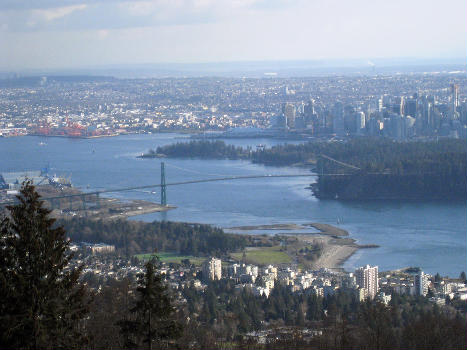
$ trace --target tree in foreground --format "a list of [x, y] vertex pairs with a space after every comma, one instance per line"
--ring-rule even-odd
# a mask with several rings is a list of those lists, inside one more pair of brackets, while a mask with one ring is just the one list
[[181, 325], [175, 321], [174, 316], [175, 310], [171, 303], [172, 301], [167, 288], [160, 274], [156, 273], [156, 266], [154, 261], [149, 261], [145, 266], [146, 271], [138, 277], [137, 298], [135, 306], [131, 309], [129, 318], [124, 320], [119, 321], [121, 332], [125, 339], [125, 345], [129, 348], [148, 349], [175, 348], [174, 340], [181, 336]]
[[62, 227], [54, 227], [55, 219], [50, 217], [51, 211], [44, 207], [39, 195], [30, 181], [25, 181], [17, 197], [18, 204], [8, 206], [6, 214], [2, 216], [0, 226], [0, 349], [69, 349], [82, 347], [85, 341], [80, 331], [81, 323], [87, 312], [86, 292], [83, 286], [77, 282], [82, 268], [71, 269], [69, 265], [72, 255], [69, 250], [69, 242]]

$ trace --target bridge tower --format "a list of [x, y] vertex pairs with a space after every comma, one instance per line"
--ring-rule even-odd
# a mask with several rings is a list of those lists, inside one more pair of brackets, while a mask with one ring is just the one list
[[166, 190], [165, 171], [165, 166], [164, 162], [161, 162], [161, 205], [163, 206], [167, 206]]
[[323, 191], [325, 182], [325, 176], [323, 176], [324, 172], [324, 168], [325, 166], [324, 164], [325, 160], [320, 153], [317, 157], [317, 161], [318, 179], [319, 179], [318, 184], [318, 191]]

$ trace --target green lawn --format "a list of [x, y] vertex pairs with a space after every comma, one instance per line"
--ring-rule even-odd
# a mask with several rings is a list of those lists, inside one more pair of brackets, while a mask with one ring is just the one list
[[[252, 248], [245, 251], [246, 255], [246, 261], [253, 264], [260, 265], [276, 264], [285, 263], [290, 263], [291, 259], [287, 253], [280, 251], [281, 246], [274, 246], [272, 247], [264, 247]], [[237, 260], [242, 260], [243, 254], [242, 252], [238, 253], [231, 253], [231, 257]]]
[[[172, 263], [181, 264], [181, 261], [185, 259], [189, 259], [191, 263], [196, 265], [198, 266], [202, 264], [207, 258], [181, 255], [171, 252], [158, 252], [156, 255], [159, 257], [162, 262], [168, 263]], [[149, 260], [155, 254], [146, 253], [148, 254], [139, 254], [135, 255], [138, 259], [143, 260]]]

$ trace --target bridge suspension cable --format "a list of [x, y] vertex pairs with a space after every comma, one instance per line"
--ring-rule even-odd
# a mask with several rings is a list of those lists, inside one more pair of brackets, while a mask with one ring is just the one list
[[[97, 191], [93, 191], [76, 194], [68, 194], [57, 196], [45, 197], [41, 197], [41, 200], [54, 200], [66, 198], [80, 197], [87, 196], [98, 195], [107, 193], [111, 193], [131, 191], [165, 187], [170, 186], [175, 186], [189, 184], [212, 182], [236, 180], [248, 179], [265, 178], [309, 177], [318, 176], [313, 173], [309, 173], [305, 174], [284, 174], [275, 175], [271, 174], [263, 175], [251, 175], [233, 176], [229, 176], [218, 178], [202, 179], [156, 184], [146, 185], [129, 187], [112, 189], [105, 189]], [[0, 206], [10, 205], [15, 203], [15, 201], [6, 202], [0, 203]], [[344, 176], [347, 174], [333, 174], [340, 176]]]
[[[329, 176], [355, 176], [355, 174], [329, 173], [320, 174], [312, 173], [308, 173], [304, 174], [278, 174], [256, 175], [224, 176], [226, 177], [203, 179], [199, 179], [184, 181], [163, 183], [129, 187], [112, 189], [105, 189], [97, 191], [86, 192], [77, 194], [69, 194], [57, 196], [45, 197], [41, 197], [41, 200], [56, 200], [65, 198], [82, 197], [95, 195], [98, 196], [101, 194], [131, 191], [155, 188], [162, 188], [170, 186], [175, 186], [191, 184], [212, 182], [227, 181], [248, 179], [271, 178], [291, 178], [306, 177]], [[0, 203], [0, 207], [7, 205], [14, 204], [15, 200], [6, 202]], [[391, 173], [384, 172], [382, 173], [368, 173], [368, 175], [388, 175]]]
[[342, 166], [355, 170], [361, 170], [361, 168], [355, 166], [341, 161], [339, 161], [326, 155], [322, 154], [320, 156], [328, 160], [336, 163]]
[[222, 176], [226, 177], [230, 176], [234, 176], [235, 175], [229, 174], [221, 174], [213, 173], [215, 174], [201, 172], [196, 170], [180, 167], [168, 162], [164, 161], [165, 164], [176, 169], [190, 173], [201, 175], [212, 176]]

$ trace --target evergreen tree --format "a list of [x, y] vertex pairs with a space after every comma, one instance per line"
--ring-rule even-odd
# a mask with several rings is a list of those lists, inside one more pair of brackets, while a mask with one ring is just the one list
[[43, 349], [47, 348], [66, 349], [82, 347], [84, 339], [80, 331], [81, 321], [87, 313], [86, 293], [84, 287], [77, 282], [82, 268], [69, 269], [69, 263], [72, 256], [69, 250], [69, 242], [62, 227], [54, 227], [55, 220], [50, 217], [50, 210], [44, 208], [39, 195], [30, 181], [25, 181], [17, 197], [18, 204], [7, 207], [8, 211], [1, 221], [0, 228], [0, 349]]
[[125, 343], [128, 348], [137, 348], [141, 349], [143, 347], [148, 349], [169, 347], [171, 341], [178, 338], [181, 334], [181, 325], [174, 320], [174, 308], [171, 304], [171, 298], [165, 285], [161, 275], [156, 273], [155, 261], [149, 261], [145, 266], [146, 272], [138, 277], [137, 298], [135, 306], [131, 309], [129, 318], [118, 322], [121, 328], [121, 332], [125, 339]]

